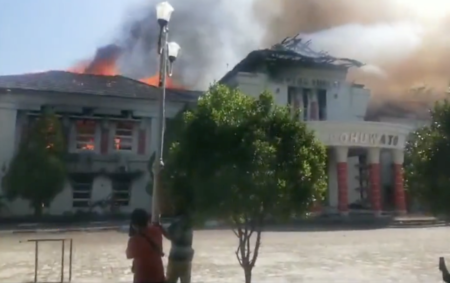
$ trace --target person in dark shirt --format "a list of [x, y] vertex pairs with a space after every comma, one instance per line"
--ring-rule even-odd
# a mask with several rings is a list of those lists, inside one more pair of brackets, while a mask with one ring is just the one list
[[190, 283], [191, 279], [192, 259], [193, 261], [194, 251], [192, 247], [193, 243], [193, 230], [191, 216], [185, 211], [180, 211], [174, 221], [163, 234], [171, 243], [171, 249], [169, 254], [166, 278], [168, 283], [176, 283], [179, 279], [181, 283]]

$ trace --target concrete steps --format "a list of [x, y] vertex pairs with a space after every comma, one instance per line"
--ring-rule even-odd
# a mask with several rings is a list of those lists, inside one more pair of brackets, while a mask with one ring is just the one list
[[392, 221], [392, 225], [407, 226], [446, 226], [447, 222], [443, 220], [435, 218], [436, 217], [395, 217]]

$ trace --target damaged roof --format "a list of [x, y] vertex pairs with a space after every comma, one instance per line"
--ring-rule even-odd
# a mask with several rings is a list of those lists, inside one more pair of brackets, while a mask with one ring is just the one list
[[286, 38], [279, 44], [274, 45], [271, 49], [265, 49], [253, 51], [251, 52], [218, 82], [224, 82], [239, 72], [255, 72], [262, 65], [271, 66], [269, 65], [286, 64], [296, 64], [321, 66], [329, 68], [334, 68], [347, 69], [351, 67], [362, 67], [364, 64], [356, 60], [345, 58], [340, 58], [334, 57], [325, 52], [316, 52], [310, 48], [311, 41], [304, 41], [300, 38], [295, 37], [293, 38]]
[[[58, 92], [78, 94], [86, 94], [104, 96], [147, 99], [154, 100], [158, 99], [161, 92], [159, 88], [130, 78], [118, 75], [114, 76], [109, 76], [85, 74], [81, 74], [64, 71], [48, 71], [48, 72], [14, 75], [0, 76], [0, 91], [15, 92]], [[178, 89], [166, 89], [166, 100], [173, 101], [187, 102], [196, 101], [203, 92]]]

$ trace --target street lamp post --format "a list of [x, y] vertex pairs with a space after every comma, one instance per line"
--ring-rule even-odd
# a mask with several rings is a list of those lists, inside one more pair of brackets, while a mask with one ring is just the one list
[[174, 42], [168, 42], [168, 36], [169, 30], [168, 25], [174, 9], [168, 2], [162, 2], [156, 6], [156, 15], [160, 30], [158, 42], [158, 53], [160, 56], [159, 87], [163, 91], [159, 97], [158, 122], [158, 130], [156, 154], [153, 166], [153, 173], [152, 206], [152, 222], [155, 223], [159, 222], [160, 214], [160, 204], [159, 204], [161, 184], [161, 173], [164, 165], [163, 160], [164, 139], [165, 123], [165, 106], [166, 84], [166, 77], [172, 75], [172, 64], [176, 59], [180, 50], [180, 46]]

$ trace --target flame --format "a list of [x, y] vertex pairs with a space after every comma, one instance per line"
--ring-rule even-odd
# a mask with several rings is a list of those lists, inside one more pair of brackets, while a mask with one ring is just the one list
[[95, 148], [94, 144], [94, 140], [90, 140], [89, 143], [87, 143], [80, 148], [82, 150], [86, 150], [93, 151]]
[[[95, 60], [91, 62], [87, 61], [82, 61], [76, 64], [72, 67], [67, 70], [70, 72], [84, 74], [111, 76], [120, 75], [118, 71], [114, 60], [101, 60], [95, 61]], [[155, 86], [159, 86], [159, 74], [155, 74], [155, 75], [147, 78], [143, 78], [138, 80], [149, 85]], [[167, 77], [166, 82], [166, 87], [173, 88], [182, 88], [175, 83], [171, 77]]]
[[118, 73], [114, 62], [103, 61], [98, 63], [94, 64], [88, 61], [83, 61], [78, 63], [74, 66], [68, 69], [70, 70], [67, 70], [74, 73], [87, 74], [99, 75], [112, 76], [117, 75]]

